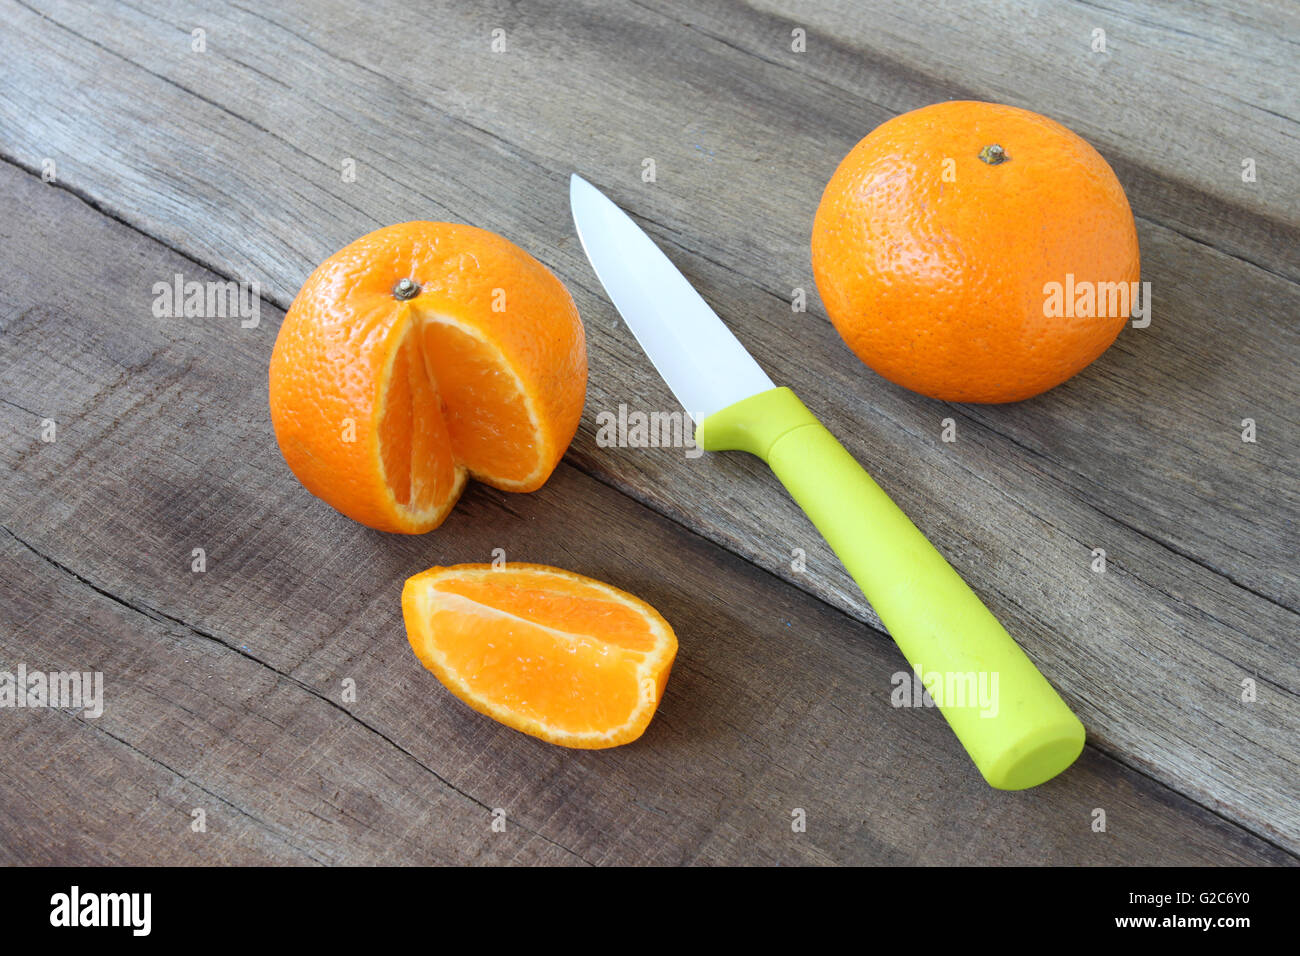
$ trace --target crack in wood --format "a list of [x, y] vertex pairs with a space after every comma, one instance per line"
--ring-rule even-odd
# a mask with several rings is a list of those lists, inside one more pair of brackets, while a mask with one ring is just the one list
[[[235, 645], [205, 630], [147, 604], [120, 596], [94, 583], [75, 570], [44, 553], [3, 524], [0, 530], [36, 557], [107, 599], [156, 623], [175, 625], [206, 641], [213, 643], [267, 670], [342, 714], [395, 749], [431, 775], [446, 788], [491, 814], [493, 807], [458, 787], [382, 731], [308, 684]], [[512, 817], [512, 823], [524, 831], [569, 854], [587, 865], [594, 865], [577, 852]], [[92, 728], [106, 734], [208, 793], [206, 788], [160, 761], [96, 725]], [[237, 806], [212, 792], [213, 797], [233, 806]], [[256, 820], [251, 814], [243, 813]]]

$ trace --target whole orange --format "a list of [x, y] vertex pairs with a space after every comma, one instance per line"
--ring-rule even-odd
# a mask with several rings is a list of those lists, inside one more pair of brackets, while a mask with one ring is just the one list
[[1008, 402], [1032, 397], [1072, 377], [1111, 345], [1128, 318], [1139, 275], [1139, 251], [1134, 219], [1121, 184], [1102, 156], [1082, 138], [1053, 120], [1023, 109], [984, 102], [951, 101], [902, 114], [876, 128], [848, 153], [828, 183], [814, 219], [811, 262], [820, 295], [837, 330], [862, 361], [887, 379], [930, 397], [961, 402]]
[[305, 282], [285, 316], [273, 350], [269, 372], [270, 413], [280, 449], [292, 471], [308, 490], [351, 518], [380, 530], [415, 533], [431, 530], [444, 520], [464, 487], [467, 475], [504, 490], [532, 491], [544, 484], [575, 434], [584, 404], [587, 372], [584, 329], [568, 291], [544, 265], [504, 237], [471, 226], [432, 222], [413, 222], [382, 228], [357, 240], [322, 263]]

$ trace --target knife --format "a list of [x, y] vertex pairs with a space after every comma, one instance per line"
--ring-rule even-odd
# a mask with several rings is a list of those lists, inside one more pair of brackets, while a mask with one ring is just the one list
[[997, 789], [1016, 790], [1035, 786], [1059, 774], [1078, 758], [1085, 740], [1084, 726], [982, 602], [928, 540], [789, 388], [777, 387], [668, 258], [629, 216], [576, 173], [570, 180], [571, 206], [579, 239], [604, 289], [659, 373], [696, 424], [695, 443], [705, 451], [741, 450], [764, 459], [844, 564], [925, 686], [986, 781]]

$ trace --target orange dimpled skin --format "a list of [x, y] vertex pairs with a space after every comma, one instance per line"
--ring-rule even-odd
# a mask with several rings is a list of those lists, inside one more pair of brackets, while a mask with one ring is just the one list
[[585, 398], [587, 370], [584, 332], [576, 308], [563, 285], [545, 266], [505, 238], [472, 226], [413, 221], [381, 229], [359, 239], [322, 263], [306, 281], [287, 313], [275, 343], [269, 371], [270, 411], [279, 446], [290, 468], [307, 489], [349, 517], [380, 530], [415, 534], [433, 529], [445, 519], [470, 476], [507, 491], [532, 491], [544, 484], [576, 433]]
[[[1032, 397], [1066, 380], [1097, 358], [1113, 341], [1129, 317], [1122, 307], [1097, 315], [1119, 301], [1116, 283], [1125, 284], [1124, 303], [1139, 277], [1139, 249], [1133, 216], [1121, 185], [1105, 160], [1084, 140], [1060, 124], [1027, 110], [989, 103], [954, 101], [925, 107], [887, 121], [856, 145], [832, 176], [816, 214], [811, 242], [815, 281], [832, 322], [851, 349], [872, 369], [895, 383], [934, 398], [967, 402], [1006, 402]], [[1065, 289], [1092, 287], [1099, 293], [1090, 311], [1087, 303], [1054, 305], [1048, 290], [1053, 282]]]
[[677, 651], [677, 640], [666, 620], [644, 601], [604, 583], [560, 569], [535, 564], [511, 563], [498, 567], [482, 564], [434, 567], [407, 580], [401, 599], [408, 639], [418, 658], [454, 695], [475, 710], [517, 730], [555, 744], [582, 749], [600, 749], [628, 743], [643, 734], [658, 707]]

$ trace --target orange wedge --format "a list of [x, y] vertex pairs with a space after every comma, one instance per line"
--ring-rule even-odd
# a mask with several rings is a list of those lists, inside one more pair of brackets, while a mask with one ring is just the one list
[[418, 658], [454, 694], [473, 709], [515, 729], [561, 746], [588, 749], [613, 747], [637, 739], [648, 725], [661, 699], [678, 646], [674, 631], [660, 614], [642, 600], [599, 581], [549, 566], [513, 562], [498, 567], [482, 564], [435, 567], [406, 580], [401, 602], [408, 638]]
[[349, 517], [380, 530], [411, 533], [430, 531], [445, 519], [470, 476], [506, 491], [532, 491], [544, 484], [575, 434], [584, 404], [587, 373], [584, 330], [568, 291], [544, 265], [505, 238], [467, 225], [413, 221], [375, 231], [328, 258], [304, 283], [280, 327], [269, 369], [270, 412], [279, 446], [290, 468], [307, 489]]

